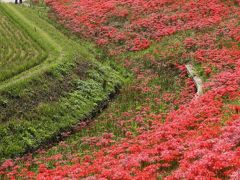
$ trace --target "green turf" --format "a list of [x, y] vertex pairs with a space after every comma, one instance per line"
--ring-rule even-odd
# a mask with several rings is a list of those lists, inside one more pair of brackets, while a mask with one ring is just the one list
[[110, 95], [116, 92], [124, 81], [122, 69], [111, 62], [107, 58], [97, 62], [95, 57], [100, 55], [100, 50], [90, 43], [83, 41], [75, 40], [70, 36], [64, 34], [56, 28], [54, 23], [49, 21], [45, 16], [35, 9], [7, 4], [0, 4], [0, 23], [0, 40], [2, 46], [0, 60], [0, 135], [0, 161], [12, 157], [17, 156], [36, 148], [45, 143], [53, 139], [58, 134], [64, 130], [68, 129], [81, 120], [92, 116], [92, 113], [101, 108], [101, 103], [108, 100]]
[[19, 30], [19, 26], [6, 15], [4, 11], [0, 11], [0, 40], [1, 44], [0, 51], [0, 82], [9, 79], [14, 76], [39, 64], [46, 59], [46, 54], [44, 50], [25, 33]]

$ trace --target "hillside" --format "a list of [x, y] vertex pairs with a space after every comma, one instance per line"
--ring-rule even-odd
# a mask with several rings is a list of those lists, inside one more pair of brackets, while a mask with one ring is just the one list
[[[32, 15], [38, 16], [36, 12], [48, 13], [41, 16], [41, 20], [47, 19], [67, 34], [60, 38], [52, 34], [48, 36], [61, 44], [62, 40], [68, 33], [73, 32], [75, 40], [64, 39], [63, 49], [77, 50], [85, 61], [90, 59], [100, 70], [102, 66], [107, 68], [104, 73], [104, 81], [101, 77], [101, 88], [93, 96], [98, 98], [105, 86], [108, 79], [110, 86], [108, 92], [112, 92], [116, 84], [122, 86], [119, 95], [99, 115], [92, 119], [86, 119], [75, 126], [73, 131], [65, 131], [60, 142], [46, 146], [42, 146], [37, 150], [14, 159], [6, 159], [0, 167], [0, 172], [3, 178], [60, 179], [159, 179], [240, 179], [240, 0], [150, 0], [81, 0], [46, 0], [49, 11], [38, 11], [42, 8], [30, 9], [14, 6], [0, 6], [15, 13], [20, 12], [28, 17], [25, 21], [33, 21]], [[64, 127], [67, 119], [72, 123], [70, 116], [64, 116], [63, 122], [60, 114], [64, 111], [67, 115], [76, 105], [80, 110], [83, 105], [80, 99], [72, 99], [72, 92], [70, 96], [64, 96], [65, 101], [74, 103], [54, 111], [47, 108], [42, 109], [57, 115], [47, 116], [49, 121], [60, 121]], [[38, 59], [48, 51], [38, 44], [30, 46], [39, 53], [31, 58]], [[199, 94], [194, 77], [202, 80], [203, 84], [203, 92]], [[103, 71], [94, 70], [89, 74], [89, 78], [98, 79], [96, 74]], [[85, 86], [82, 81], [78, 86], [74, 98], [79, 95], [78, 90]], [[195, 76], [189, 75], [189, 65], [195, 69]], [[36, 115], [35, 110], [32, 117], [46, 117], [42, 112]], [[48, 33], [52, 30], [44, 30], [46, 26], [40, 26], [41, 31]], [[11, 84], [15, 82], [15, 76], [11, 74], [13, 80], [5, 80]], [[94, 55], [102, 57], [96, 61]], [[20, 72], [18, 65], [14, 71]], [[81, 69], [85, 64], [78, 64]], [[54, 125], [46, 132], [51, 132]], [[40, 119], [36, 122], [44, 122], [44, 120]], [[81, 43], [85, 38], [88, 42]], [[94, 86], [87, 86], [92, 90]], [[48, 98], [45, 103], [50, 103]], [[83, 102], [89, 102], [88, 98]], [[66, 44], [67, 40], [72, 43]], [[13, 121], [12, 125], [18, 124]], [[40, 131], [36, 129], [36, 134]]]
[[20, 7], [12, 5], [0, 4], [1, 14], [0, 13], [1, 25], [0, 31], [1, 49], [0, 98], [0, 160], [1, 160], [28, 152], [53, 139], [63, 131], [68, 129], [82, 120], [91, 116], [101, 109], [101, 104], [109, 99], [110, 95], [115, 93], [123, 81], [121, 74], [109, 66], [107, 60], [102, 63], [94, 59], [99, 50], [86, 43], [81, 43], [71, 39], [59, 31], [51, 24], [42, 17], [40, 17], [41, 13], [25, 7]]

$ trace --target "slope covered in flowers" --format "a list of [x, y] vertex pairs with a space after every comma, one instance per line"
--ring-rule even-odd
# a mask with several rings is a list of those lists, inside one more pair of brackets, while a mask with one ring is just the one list
[[[123, 89], [122, 99], [116, 101], [118, 105], [114, 104], [97, 120], [109, 122], [105, 125], [115, 126], [114, 130], [101, 127], [94, 131], [108, 130], [95, 136], [85, 137], [85, 131], [78, 134], [72, 139], [52, 148], [50, 152], [40, 152], [39, 156], [34, 157], [30, 155], [19, 160], [9, 160], [1, 165], [0, 173], [13, 178], [17, 176], [42, 179], [78, 179], [82, 178], [91, 179], [227, 179], [240, 179], [240, 20], [240, 2], [236, 0], [192, 0], [188, 1], [158, 0], [149, 1], [145, 0], [111, 0], [107, 1], [99, 0], [84, 1], [74, 0], [47, 0], [47, 3], [56, 14], [60, 21], [68, 28], [83, 37], [90, 38], [107, 50], [110, 55], [117, 54], [115, 61], [122, 64], [134, 74], [133, 82], [127, 87]], [[199, 74], [204, 81], [204, 94], [200, 96], [194, 96], [195, 86], [187, 75], [185, 65], [191, 62], [197, 69]], [[87, 144], [90, 150], [79, 144]], [[126, 51], [141, 51], [130, 53]], [[74, 138], [81, 138], [80, 142]]]
[[110, 48], [112, 53], [119, 53], [123, 51], [135, 51], [148, 48], [151, 44], [152, 40], [160, 40], [164, 36], [173, 34], [179, 31], [194, 29], [203, 29], [221, 21], [223, 17], [229, 13], [229, 8], [219, 1], [218, 0], [196, 1], [191, 1], [181, 0], [177, 1], [173, 0], [153, 0], [149, 1], [145, 0], [107, 0], [109, 1], [101, 0], [97, 1], [93, 0], [89, 1], [76, 1], [62, 0], [60, 1], [50, 0], [45, 1], [50, 5], [57, 14], [61, 21], [63, 23], [72, 30], [83, 35], [88, 38], [94, 39], [98, 44], [110, 47], [114, 46], [114, 48]]

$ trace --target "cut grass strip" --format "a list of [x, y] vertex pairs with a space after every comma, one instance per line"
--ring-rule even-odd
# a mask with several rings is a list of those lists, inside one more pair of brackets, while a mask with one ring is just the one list
[[13, 21], [2, 11], [0, 13], [1, 17], [0, 32], [0, 40], [1, 44], [0, 53], [0, 82], [5, 81], [3, 80], [9, 79], [15, 75], [20, 73], [40, 63], [46, 59], [46, 54], [40, 46], [36, 43], [24, 32], [19, 30], [19, 26]]

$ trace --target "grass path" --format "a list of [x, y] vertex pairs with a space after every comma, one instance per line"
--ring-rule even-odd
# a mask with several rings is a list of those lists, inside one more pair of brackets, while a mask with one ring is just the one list
[[37, 37], [46, 43], [49, 49], [53, 49], [57, 55], [54, 54], [50, 52], [47, 58], [44, 63], [38, 65], [26, 71], [19, 74], [8, 80], [7, 80], [1, 84], [0, 85], [0, 91], [18, 82], [19, 81], [25, 80], [28, 78], [39, 75], [39, 74], [55, 65], [56, 64], [51, 64], [52, 61], [58, 61], [58, 62], [62, 61], [65, 52], [64, 51], [63, 47], [61, 47], [57, 41], [49, 35], [49, 33], [44, 30], [41, 26], [41, 25], [36, 22], [30, 20], [18, 11], [14, 5], [6, 4], [0, 6], [0, 8], [7, 12], [9, 14], [15, 19], [18, 18], [18, 22], [22, 22], [20, 23], [25, 25], [24, 26], [25, 30], [30, 29], [35, 29], [35, 31], [31, 37], [33, 38]]
[[21, 30], [20, 26], [9, 17], [5, 12], [6, 11], [1, 11], [0, 14], [0, 35], [1, 46], [0, 53], [0, 85], [4, 81], [13, 77], [18, 74], [23, 72], [43, 62], [47, 58], [47, 54], [45, 50], [29, 36], [26, 32]]
[[35, 28], [37, 29], [37, 33], [43, 38], [44, 38], [44, 40], [48, 41], [53, 47], [57, 48], [60, 53], [63, 50], [61, 46], [59, 46], [59, 45], [54, 39], [50, 37], [48, 33], [41, 28], [43, 27], [41, 27], [36, 23], [38, 22], [31, 21], [18, 11], [15, 6], [10, 5], [6, 5], [7, 9], [8, 7], [10, 11], [16, 15], [30, 27]]

